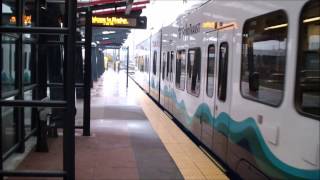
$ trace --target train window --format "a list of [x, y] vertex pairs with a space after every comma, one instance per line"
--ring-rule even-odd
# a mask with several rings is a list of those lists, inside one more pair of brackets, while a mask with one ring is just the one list
[[171, 59], [170, 64], [170, 81], [174, 80], [173, 79], [173, 65], [174, 55], [174, 51], [171, 51], [170, 56], [170, 61]]
[[147, 72], [150, 72], [150, 56], [147, 56]]
[[165, 76], [166, 60], [166, 54], [164, 51], [162, 58], [163, 56], [163, 60], [162, 63], [163, 61], [162, 66], [162, 80], [164, 80]]
[[196, 48], [192, 49], [189, 49], [188, 54], [187, 73], [187, 92], [195, 96], [199, 96], [200, 90], [200, 83], [201, 65], [201, 52], [200, 48]]
[[157, 69], [156, 70], [157, 64], [157, 51], [154, 51], [153, 55], [153, 59], [152, 64], [153, 62], [152, 66], [152, 70], [154, 71], [152, 71], [154, 75], [156, 75]]
[[145, 56], [144, 60], [145, 58], [145, 67], [144, 72], [148, 72], [149, 70], [148, 71], [149, 66], [148, 62], [149, 64], [149, 57], [147, 56]]
[[171, 61], [170, 57], [170, 53], [168, 50], [167, 55], [167, 64], [166, 75], [166, 79], [169, 80], [169, 71], [172, 59]]
[[219, 68], [218, 85], [218, 96], [219, 100], [224, 101], [226, 100], [227, 86], [228, 68], [228, 44], [227, 42], [223, 42], [220, 44], [219, 55]]
[[207, 67], [207, 75], [206, 92], [208, 97], [212, 97], [213, 96], [214, 84], [214, 76], [215, 58], [215, 45], [212, 44], [208, 46], [208, 50]]
[[296, 88], [296, 92], [295, 99], [297, 110], [302, 113], [308, 116], [313, 117], [320, 119], [320, 12], [320, 2], [315, 0], [316, 1], [309, 1], [305, 6], [302, 11], [300, 19], [300, 25], [299, 42], [297, 71]]
[[13, 35], [7, 34], [3, 34], [2, 36], [1, 53], [0, 55], [2, 56], [1, 59], [2, 59], [1, 64], [1, 79], [2, 93], [5, 92], [11, 91], [15, 89], [16, 89], [15, 84], [15, 79], [16, 56], [15, 58], [16, 52], [16, 39], [18, 38]]
[[185, 50], [178, 50], [176, 56], [176, 76], [175, 83], [177, 88], [181, 90], [184, 90], [185, 86], [185, 78], [186, 74], [185, 70], [186, 66], [186, 55]]
[[144, 72], [146, 67], [145, 66], [145, 56], [142, 56], [142, 72]]
[[138, 56], [138, 70], [141, 72], [143, 72], [144, 64], [144, 60], [143, 56]]
[[273, 106], [277, 106], [281, 103], [283, 96], [285, 73], [287, 41], [288, 22], [287, 17], [284, 11], [280, 10], [271, 13], [247, 20], [244, 25], [243, 31], [242, 44], [241, 82], [241, 93], [243, 97], [266, 104]]

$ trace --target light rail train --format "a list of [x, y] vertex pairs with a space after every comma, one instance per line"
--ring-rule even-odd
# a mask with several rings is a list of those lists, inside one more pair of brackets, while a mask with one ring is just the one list
[[205, 146], [223, 161], [231, 169], [244, 179], [320, 179], [320, 13], [320, 1], [315, 0], [307, 1], [282, 0], [280, 1], [210, 1], [180, 16], [172, 23], [136, 46], [136, 56], [137, 72], [132, 76], [139, 85], [157, 101]]

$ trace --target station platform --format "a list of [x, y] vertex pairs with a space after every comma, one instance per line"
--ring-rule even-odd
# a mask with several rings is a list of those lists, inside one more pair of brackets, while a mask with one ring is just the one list
[[[76, 179], [83, 180], [93, 180], [122, 179], [126, 180], [137, 179], [162, 179], [166, 180], [177, 179], [192, 179], [197, 180], [208, 179], [212, 180], [217, 179], [228, 179], [219, 164], [212, 159], [191, 141], [167, 115], [129, 78], [129, 89], [126, 88], [126, 74], [107, 71], [98, 82], [95, 83], [91, 93], [91, 137], [82, 136], [82, 130], [76, 130]], [[22, 170], [61, 170], [63, 162], [62, 155], [62, 138], [49, 138], [49, 153], [40, 153], [33, 150], [19, 163], [15, 169]], [[77, 100], [77, 104], [78, 110], [76, 118], [77, 120], [76, 124], [81, 125], [81, 101]]]

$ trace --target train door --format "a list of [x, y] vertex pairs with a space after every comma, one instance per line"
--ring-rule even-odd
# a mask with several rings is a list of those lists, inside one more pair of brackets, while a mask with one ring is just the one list
[[216, 49], [217, 55], [217, 67], [216, 65], [217, 77], [215, 94], [214, 109], [214, 117], [213, 143], [213, 150], [222, 160], [226, 161], [227, 159], [228, 144], [229, 124], [225, 117], [230, 113], [231, 97], [231, 69], [232, 55], [234, 28], [233, 26], [229, 26], [218, 30], [218, 41]]
[[167, 59], [166, 60], [165, 71], [165, 79], [164, 77], [165, 85], [164, 91], [165, 99], [165, 108], [168, 112], [169, 110], [169, 98], [170, 98], [169, 94], [170, 90], [169, 73], [170, 58], [169, 55], [170, 51], [168, 51], [164, 53], [164, 56], [167, 56], [163, 58]]
[[164, 107], [166, 108], [166, 105], [165, 101], [166, 97], [166, 84], [165, 80], [166, 72], [166, 67], [167, 61], [166, 56], [166, 52], [162, 52], [161, 62], [160, 73], [160, 104]]
[[151, 66], [152, 64], [151, 70], [152, 68], [152, 73], [150, 77], [150, 93], [154, 100], [155, 100], [158, 102], [160, 102], [160, 89], [161, 71], [161, 32], [159, 32], [152, 36], [151, 41], [151, 45], [152, 61]]
[[156, 99], [156, 90], [157, 78], [156, 74], [157, 76], [157, 51], [155, 50], [153, 50], [152, 53], [151, 69], [152, 69], [150, 76], [150, 93], [153, 98]]
[[217, 62], [216, 58], [217, 46], [217, 35], [218, 35], [217, 31], [214, 31], [206, 34], [205, 53], [203, 61], [205, 73], [205, 86], [203, 89], [204, 93], [203, 98], [203, 103], [204, 101], [206, 107], [203, 112], [201, 116], [201, 140], [207, 147], [208, 148], [212, 150], [213, 140], [213, 125], [215, 113], [214, 110], [214, 104], [215, 98], [214, 94], [217, 84], [217, 75], [216, 66]]
[[174, 103], [175, 103], [173, 98], [174, 86], [173, 69], [175, 68], [173, 67], [174, 63], [173, 63], [175, 55], [174, 56], [174, 51], [170, 51], [172, 52], [168, 52], [169, 56], [169, 67], [168, 71], [169, 71], [168, 75], [169, 75], [168, 79], [169, 83], [168, 82], [169, 88], [169, 92], [168, 107], [168, 111], [171, 113], [173, 113], [173, 107]]

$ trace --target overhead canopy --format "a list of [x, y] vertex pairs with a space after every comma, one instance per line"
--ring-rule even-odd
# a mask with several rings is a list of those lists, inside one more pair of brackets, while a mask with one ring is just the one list
[[[78, 9], [87, 9], [89, 6], [93, 13], [93, 16], [114, 15], [125, 15], [137, 17], [142, 13], [142, 11], [150, 1], [148, 0], [78, 0]], [[114, 48], [121, 47], [121, 46], [127, 38], [129, 33], [130, 33], [130, 29], [119, 28], [99, 27], [94, 27], [92, 33], [93, 33], [93, 37], [92, 41], [102, 48], [106, 48], [110, 47]]]
[[130, 32], [130, 29], [118, 28], [112, 28], [98, 27], [94, 27], [92, 33], [93, 33], [93, 37], [92, 41], [96, 43], [97, 45], [105, 47], [108, 46], [116, 47], [120, 47], [124, 42]]

